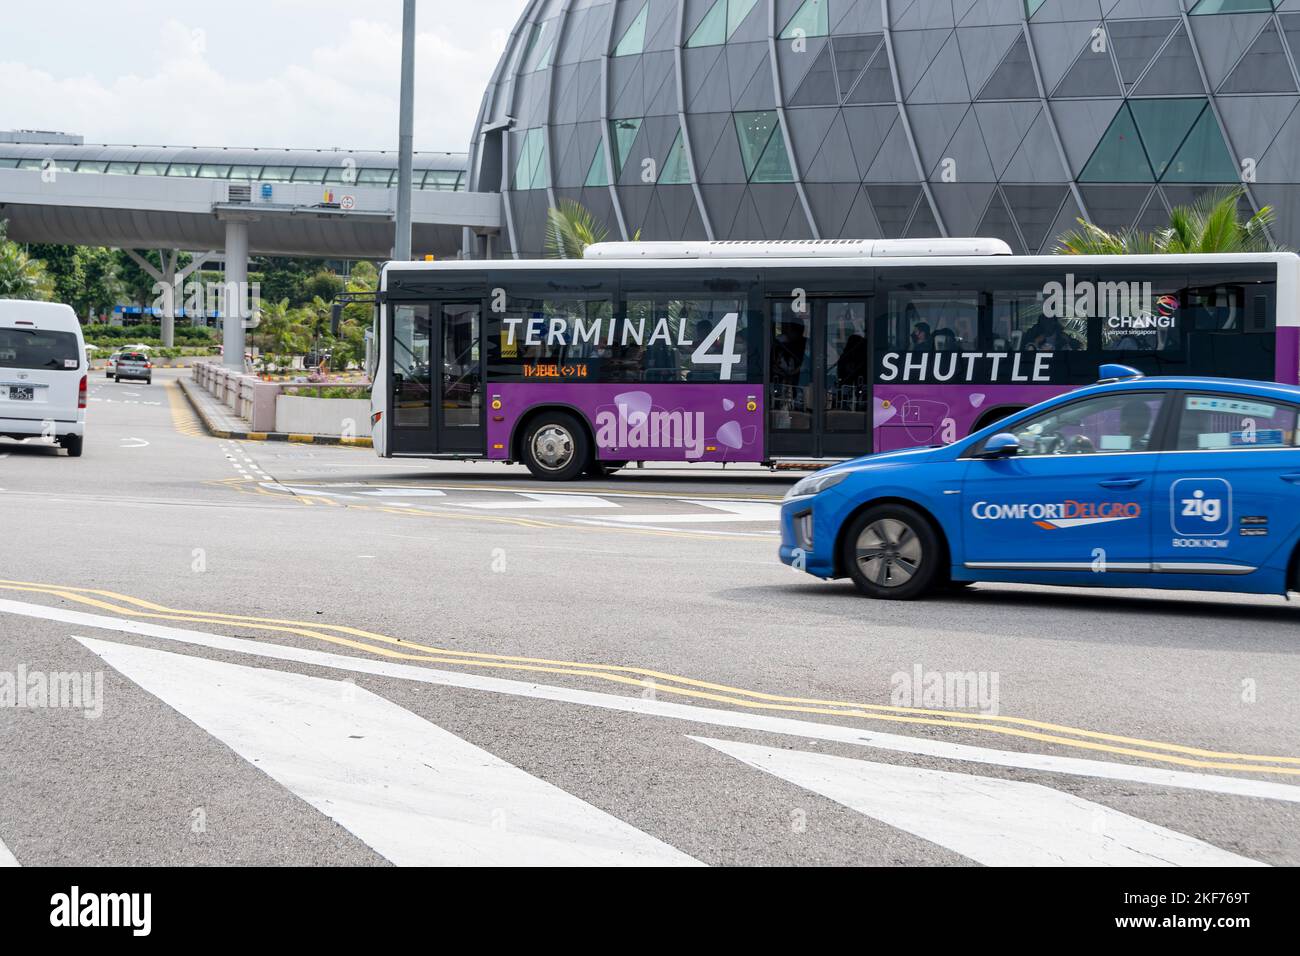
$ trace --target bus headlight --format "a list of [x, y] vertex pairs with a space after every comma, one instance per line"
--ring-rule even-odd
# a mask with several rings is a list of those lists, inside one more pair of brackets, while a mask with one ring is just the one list
[[784, 500], [788, 501], [799, 498], [814, 496], [840, 483], [849, 477], [851, 471], [844, 470], [811, 475], [797, 482], [787, 493]]

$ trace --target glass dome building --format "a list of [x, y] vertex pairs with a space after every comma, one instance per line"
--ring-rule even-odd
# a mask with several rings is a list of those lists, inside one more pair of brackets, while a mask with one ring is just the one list
[[502, 195], [500, 254], [542, 255], [547, 211], [565, 199], [577, 200], [606, 225], [613, 239], [763, 239], [993, 236], [1022, 253], [1049, 251], [1080, 216], [1108, 228], [1163, 225], [1169, 208], [1212, 188], [1243, 184], [1247, 206], [1277, 208], [1277, 240], [1300, 246], [1300, 0], [604, 0], [528, 0], [484, 97], [470, 152], [469, 189]]

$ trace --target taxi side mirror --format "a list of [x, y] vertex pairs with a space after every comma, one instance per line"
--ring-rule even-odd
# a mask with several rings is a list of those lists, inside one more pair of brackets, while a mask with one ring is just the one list
[[987, 440], [981, 453], [980, 457], [988, 459], [997, 459], [1011, 457], [1019, 453], [1021, 446], [1018, 437], [1011, 433], [997, 433]]

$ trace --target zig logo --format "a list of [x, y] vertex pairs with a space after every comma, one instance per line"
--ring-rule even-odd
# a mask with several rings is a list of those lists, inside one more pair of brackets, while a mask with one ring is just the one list
[[1232, 523], [1232, 488], [1227, 480], [1216, 478], [1192, 478], [1175, 481], [1171, 488], [1171, 510], [1172, 526], [1176, 535], [1187, 537], [1222, 537], [1229, 533]]

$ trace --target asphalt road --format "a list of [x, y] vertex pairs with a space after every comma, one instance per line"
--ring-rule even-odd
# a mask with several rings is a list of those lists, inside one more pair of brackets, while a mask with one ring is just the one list
[[1281, 599], [987, 586], [914, 604], [868, 603], [846, 583], [819, 583], [776, 562], [775, 504], [793, 478], [760, 472], [633, 471], [557, 489], [502, 465], [379, 461], [368, 449], [226, 441], [204, 436], [169, 372], [150, 386], [93, 380], [86, 453], [75, 461], [38, 445], [0, 442], [0, 855], [21, 864], [366, 864], [456, 862], [723, 864], [1300, 863], [1300, 608]]

